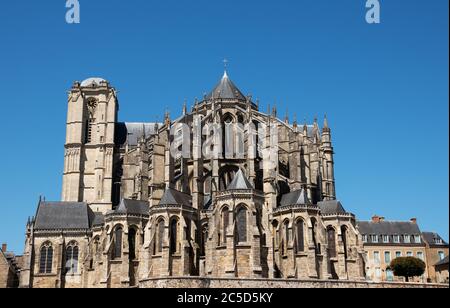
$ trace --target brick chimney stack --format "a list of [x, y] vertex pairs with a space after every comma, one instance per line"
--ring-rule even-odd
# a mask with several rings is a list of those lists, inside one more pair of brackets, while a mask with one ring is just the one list
[[5, 253], [7, 252], [7, 245], [8, 244], [4, 243], [3, 242], [1, 250]]
[[375, 214], [372, 218], [372, 222], [375, 223], [379, 223], [385, 221], [385, 217], [380, 216], [376, 215]]

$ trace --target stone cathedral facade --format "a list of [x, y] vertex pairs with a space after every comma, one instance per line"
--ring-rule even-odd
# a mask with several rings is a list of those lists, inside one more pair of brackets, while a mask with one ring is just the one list
[[[311, 125], [279, 120], [276, 109], [263, 113], [249, 95], [245, 97], [225, 73], [218, 85], [201, 100], [196, 100], [189, 112], [185, 104], [179, 118], [172, 120], [167, 112], [162, 123], [118, 123], [119, 104], [116, 90], [105, 80], [96, 77], [74, 83], [69, 92], [62, 198], [59, 202], [40, 200], [34, 217], [26, 225], [25, 264], [20, 275], [20, 287], [93, 288], [111, 288], [141, 286], [146, 280], [176, 277], [261, 279], [277, 279], [364, 280], [363, 248], [354, 215], [347, 212], [336, 198], [331, 130], [326, 119], [321, 129], [317, 120]], [[262, 154], [265, 150], [275, 152], [276, 163], [267, 169]], [[206, 129], [214, 123], [219, 127], [240, 127], [228, 133]], [[172, 155], [172, 150], [178, 147], [190, 155]], [[181, 136], [190, 142], [179, 147], [177, 140]], [[261, 125], [277, 128], [258, 131]], [[225, 144], [240, 151], [226, 151]], [[204, 155], [208, 148], [218, 155]], [[274, 138], [278, 139], [275, 146], [270, 141]], [[250, 127], [257, 132], [249, 135]], [[204, 145], [208, 138], [214, 141]]]

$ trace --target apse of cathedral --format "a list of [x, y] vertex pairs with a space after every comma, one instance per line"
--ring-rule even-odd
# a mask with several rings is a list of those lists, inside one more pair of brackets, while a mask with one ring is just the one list
[[186, 104], [182, 108], [182, 115], [174, 120], [167, 112], [162, 123], [121, 123], [117, 121], [119, 106], [117, 92], [105, 79], [93, 78], [74, 83], [69, 92], [63, 180], [62, 200], [58, 202], [40, 200], [34, 217], [29, 220], [26, 227], [25, 266], [21, 273], [20, 282], [22, 287], [52, 287], [63, 288], [80, 287], [109, 288], [138, 286], [145, 280], [172, 277], [198, 277], [202, 278], [364, 280], [363, 248], [354, 215], [347, 212], [336, 198], [332, 137], [327, 118], [322, 123], [302, 124], [279, 119], [275, 108], [266, 113], [259, 110], [259, 103], [244, 95], [225, 73], [216, 87], [188, 110]]

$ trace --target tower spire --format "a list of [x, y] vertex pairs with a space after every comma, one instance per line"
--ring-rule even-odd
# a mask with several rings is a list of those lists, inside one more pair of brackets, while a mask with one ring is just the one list
[[325, 113], [324, 121], [323, 132], [330, 132], [330, 130], [327, 116]]

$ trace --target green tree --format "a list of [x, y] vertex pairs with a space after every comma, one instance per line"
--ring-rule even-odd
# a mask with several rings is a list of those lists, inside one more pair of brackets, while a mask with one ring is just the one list
[[426, 265], [423, 261], [417, 258], [411, 257], [399, 257], [401, 258], [394, 259], [391, 263], [390, 268], [394, 273], [395, 276], [400, 277], [405, 277], [407, 283], [409, 282], [409, 278], [414, 277], [420, 277], [425, 273]]

